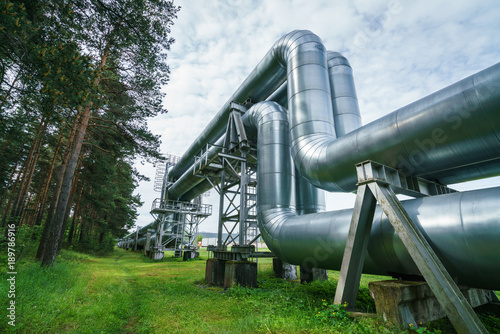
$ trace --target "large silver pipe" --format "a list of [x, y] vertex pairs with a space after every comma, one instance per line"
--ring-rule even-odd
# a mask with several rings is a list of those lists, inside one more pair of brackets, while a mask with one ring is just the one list
[[186, 151], [175, 166], [171, 170], [170, 176], [174, 178], [179, 178], [192, 164], [194, 160], [194, 156], [208, 143], [215, 143], [222, 135], [226, 127], [232, 102], [243, 103], [249, 99], [257, 102], [262, 101], [269, 97], [272, 93], [278, 90], [279, 95], [279, 89], [286, 80], [286, 63], [284, 51], [298, 45], [308, 38], [320, 39], [309, 31], [297, 30], [285, 35], [279, 39], [240, 86], [223, 106], [198, 137]]
[[[257, 208], [259, 227], [268, 247], [282, 260], [292, 264], [336, 270], [340, 268], [353, 210], [323, 212], [299, 216], [294, 205], [293, 192], [294, 173], [290, 153], [289, 126], [285, 110], [276, 103], [267, 102], [256, 105], [249, 110], [244, 118], [245, 126], [258, 128]], [[487, 189], [405, 201], [403, 205], [428, 241], [451, 275], [461, 284], [479, 288], [500, 289], [500, 242], [500, 208], [497, 204], [497, 199], [500, 195], [500, 188]], [[418, 275], [419, 272], [404, 246], [379, 207], [376, 211], [363, 272], [377, 274], [395, 274]]]
[[[473, 167], [478, 175], [482, 175], [481, 169], [487, 169], [487, 174], [492, 175], [500, 173], [500, 166], [497, 162], [500, 150], [500, 64], [495, 65], [370, 123], [339, 138], [329, 122], [330, 108], [325, 101], [327, 94], [325, 80], [326, 74], [310, 76], [307, 80], [300, 80], [305, 73], [289, 72], [289, 82], [293, 79], [303, 84], [289, 88], [289, 100], [291, 124], [292, 155], [298, 170], [316, 186], [331, 191], [354, 191], [356, 186], [356, 177], [354, 164], [366, 160], [373, 160], [404, 171], [408, 175], [424, 175], [430, 179], [443, 182], [439, 177], [444, 177], [449, 184], [474, 179], [469, 172]], [[453, 170], [453, 173], [446, 174], [446, 170]], [[324, 85], [324, 89], [316, 88]]]
[[356, 91], [354, 81], [352, 69], [347, 59], [341, 53], [328, 51], [327, 54], [327, 61], [329, 77], [331, 97], [334, 119], [334, 123], [336, 135], [340, 137], [361, 127], [361, 118]]
[[[352, 73], [352, 69], [347, 59], [338, 52], [327, 51], [327, 64], [331, 98], [332, 110], [332, 114], [335, 120], [335, 129], [341, 136], [361, 126], [361, 120], [355, 87]], [[182, 200], [189, 200], [198, 196], [212, 188], [211, 183], [207, 181], [193, 176], [193, 167], [190, 165], [189, 170], [183, 167], [184, 173], [169, 191], [169, 198], [178, 198]], [[280, 63], [285, 64], [286, 60], [277, 58], [274, 54], [279, 54], [283, 48], [293, 41], [292, 45], [301, 43], [299, 37], [305, 37], [306, 42], [311, 40], [320, 42], [318, 38], [313, 35], [308, 31], [295, 31], [279, 39], [261, 62], [261, 64], [268, 64], [273, 63], [267, 57], [272, 57]], [[282, 85], [277, 88], [274, 92], [267, 97], [266, 101], [274, 101], [287, 108], [288, 103], [287, 94], [288, 84], [286, 80]], [[275, 78], [273, 82], [278, 82], [282, 80], [286, 77], [286, 73], [278, 71], [268, 74], [272, 76], [283, 76], [283, 78]], [[169, 177], [178, 177], [175, 171], [171, 171]], [[319, 192], [311, 188], [310, 190], [303, 190], [306, 192]], [[255, 100], [257, 96], [252, 96], [255, 102], [262, 102], [259, 100]], [[316, 196], [325, 196], [318, 193]], [[184, 157], [191, 150], [188, 150]], [[261, 68], [260, 64], [257, 68]], [[248, 78], [245, 82], [249, 82]], [[207, 128], [211, 126], [210, 123]]]
[[305, 179], [300, 176], [296, 173], [294, 183], [295, 181], [295, 193], [296, 209], [298, 214], [301, 215], [319, 212], [326, 211], [325, 191], [315, 187]]
[[[168, 199], [179, 199], [184, 198], [182, 196], [203, 181], [205, 180], [195, 174], [196, 165], [193, 157], [193, 163], [179, 178], [172, 186], [168, 188]], [[225, 136], [224, 135], [215, 142], [215, 145], [209, 147], [204, 153], [202, 157], [199, 157], [200, 159], [210, 161], [214, 159], [218, 153], [222, 151], [222, 147]], [[172, 175], [173, 171], [171, 170], [167, 176], [168, 178], [173, 177]], [[197, 152], [198, 155], [201, 152]]]
[[[292, 154], [295, 163], [301, 174], [317, 187], [330, 191], [354, 191], [356, 183], [354, 164], [369, 159], [400, 169], [410, 175], [418, 175], [447, 184], [466, 181], [485, 175], [499, 175], [500, 165], [495, 160], [500, 154], [500, 112], [500, 63], [398, 110], [356, 130], [352, 131], [359, 123], [356, 96], [348, 63], [340, 57], [329, 56], [317, 36], [307, 31], [295, 31], [279, 39], [258, 66], [259, 79], [265, 81], [261, 72], [267, 67], [271, 69], [268, 76], [283, 75], [277, 64], [286, 64], [288, 89]], [[245, 82], [250, 85], [250, 76]], [[272, 82], [282, 82], [275, 78]], [[336, 62], [338, 66], [330, 66]], [[331, 83], [336, 86], [332, 90]]]

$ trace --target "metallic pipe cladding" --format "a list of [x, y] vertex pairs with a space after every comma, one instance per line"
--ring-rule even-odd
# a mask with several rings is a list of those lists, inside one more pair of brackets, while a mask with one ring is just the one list
[[[370, 159], [401, 170], [410, 175], [418, 175], [447, 184], [466, 181], [486, 175], [499, 175], [500, 165], [494, 160], [500, 155], [499, 130], [500, 116], [500, 68], [498, 64], [398, 110], [356, 130], [358, 108], [350, 67], [344, 57], [332, 52], [328, 54], [317, 36], [308, 31], [294, 31], [280, 38], [230, 100], [240, 101], [245, 92], [256, 101], [264, 95], [265, 87], [271, 91], [279, 90], [286, 63], [292, 144], [292, 154], [296, 165], [301, 174], [317, 187], [330, 191], [354, 191], [356, 183], [355, 163]], [[209, 125], [170, 173], [172, 177], [179, 177], [178, 171], [187, 171], [186, 156], [194, 156], [209, 140], [207, 133], [215, 132], [222, 133], [226, 123], [221, 120], [228, 107], [229, 102]], [[188, 172], [189, 181], [177, 182], [173, 189], [180, 188], [172, 198], [178, 198], [194, 187], [190, 182], [200, 183], [200, 179], [192, 178]]]
[[[269, 248], [280, 258], [289, 263], [329, 269], [339, 269], [353, 210], [317, 213], [299, 216], [295, 207], [294, 170], [290, 153], [300, 174], [308, 179], [314, 186], [331, 191], [355, 191], [357, 179], [354, 165], [365, 160], [373, 160], [401, 170], [407, 174], [447, 183], [460, 182], [500, 173], [500, 63], [357, 129], [358, 120], [357, 101], [349, 65], [340, 55], [327, 53], [317, 36], [307, 31], [295, 31], [281, 37], [229, 101], [242, 102], [248, 98], [258, 101], [263, 100], [282, 85], [286, 72], [289, 114], [279, 105], [271, 102], [256, 104], [243, 117], [246, 127], [258, 128], [258, 186], [257, 205], [259, 228]], [[500, 260], [496, 256], [500, 250], [500, 208], [495, 203], [500, 193], [500, 188], [496, 188], [406, 201], [404, 206], [452, 275], [461, 284], [483, 288], [500, 289]], [[389, 223], [378, 209], [371, 234], [364, 271], [381, 274], [391, 273], [418, 274], [418, 270]], [[189, 169], [194, 157], [206, 143], [220, 137], [225, 129], [229, 107], [228, 102], [186, 153], [171, 175], [178, 178]], [[190, 197], [205, 184], [193, 186], [191, 177], [186, 176], [179, 184], [178, 196]]]
[[[307, 53], [316, 54], [312, 52], [308, 52], [310, 48], [322, 47], [325, 54], [320, 38], [308, 31], [294, 31], [279, 39], [264, 58], [221, 110], [217, 116], [210, 122], [202, 133], [181, 158], [179, 162], [170, 170], [169, 177], [180, 178], [168, 191], [169, 198], [179, 198], [204, 180], [193, 175], [193, 156], [201, 150], [207, 142], [212, 142], [219, 138], [219, 144], [227, 123], [230, 102], [242, 102], [248, 98], [256, 101], [260, 101], [267, 97], [283, 100], [284, 89], [288, 86], [284, 84], [287, 60], [290, 56], [292, 62], [297, 53], [299, 62], [293, 62], [298, 66], [304, 65], [300, 61], [302, 57], [307, 59]], [[303, 76], [303, 71], [313, 71], [315, 66], [300, 69], [298, 76]], [[265, 94], [266, 90], [261, 86], [271, 87], [273, 94]], [[326, 56], [323, 56], [323, 66], [327, 69]], [[333, 111], [331, 111], [332, 118], [330, 123], [333, 124]], [[244, 96], [243, 91], [250, 95]], [[189, 156], [189, 162], [185, 162]], [[255, 93], [258, 88], [259, 93]]]
[[[244, 117], [245, 126], [258, 128], [258, 140], [257, 207], [259, 227], [268, 247], [282, 260], [292, 264], [335, 270], [340, 269], [353, 209], [330, 212], [322, 212], [299, 216], [295, 207], [293, 197], [294, 174], [290, 153], [288, 122], [285, 110], [276, 103], [267, 102], [254, 105]], [[459, 283], [474, 287], [490, 289], [500, 289], [500, 259], [497, 255], [500, 251], [500, 208], [496, 203], [500, 193], [500, 188], [489, 189], [422, 198], [403, 202], [404, 206], [449, 272]], [[394, 274], [419, 275], [419, 271], [407, 251], [380, 208], [377, 208], [364, 265], [364, 272], [376, 274]]]
[[308, 31], [298, 30], [285, 35], [279, 39], [245, 80], [210, 122], [204, 130], [185, 152], [179, 161], [171, 170], [170, 176], [174, 178], [180, 178], [192, 164], [194, 160], [194, 156], [208, 143], [213, 143], [221, 137], [226, 127], [230, 111], [230, 106], [232, 102], [242, 103], [249, 99], [252, 101], [263, 101], [282, 86], [286, 79], [286, 61], [283, 57], [286, 53], [285, 49], [294, 47], [303, 40], [309, 36], [319, 40], [317, 36]]
[[[330, 52], [327, 65], [326, 51], [319, 38], [309, 31], [299, 30], [285, 35], [277, 41], [271, 49], [224, 106], [172, 169], [169, 173], [169, 177], [180, 179], [169, 189], [169, 198], [181, 198], [186, 200], [194, 197], [191, 196], [201, 194], [203, 190], [209, 189], [209, 183], [198, 178], [192, 177], [192, 165], [195, 155], [209, 142], [214, 142], [222, 135], [227, 123], [230, 102], [244, 102], [247, 98], [258, 103], [266, 98], [271, 101], [276, 101], [282, 105], [287, 106], [286, 91], [290, 89], [290, 85], [294, 86], [296, 83], [285, 82], [286, 76], [286, 68], [289, 61], [298, 66], [307, 65], [298, 71], [297, 77], [310, 78], [304, 75], [308, 72], [321, 73], [316, 67], [314, 61], [308, 62], [307, 58], [311, 55], [318, 58], [315, 48], [323, 49], [319, 61], [324, 69], [328, 68], [331, 78], [327, 72], [324, 82], [330, 108], [329, 122], [333, 129], [333, 115], [332, 102], [336, 107], [336, 116], [339, 120], [339, 126], [342, 130], [342, 134], [348, 132], [361, 121], [353, 118], [359, 117], [359, 111], [356, 94], [352, 77], [352, 70], [346, 59], [338, 53]], [[329, 81], [342, 84], [342, 89], [330, 92]], [[348, 112], [341, 112], [338, 107], [342, 107]], [[274, 93], [266, 95], [266, 90]], [[306, 85], [314, 80], [307, 80]], [[330, 96], [335, 96], [331, 100]]]
[[295, 190], [296, 206], [297, 214], [302, 215], [306, 214], [319, 212], [326, 211], [325, 191], [315, 187], [305, 179], [298, 175], [296, 170], [295, 180]]
[[[168, 190], [168, 198], [173, 199], [180, 199], [185, 197], [181, 197], [204, 180], [204, 179], [194, 174], [195, 164], [192, 164], [180, 177]], [[225, 136], [221, 136], [216, 143], [205, 152], [206, 159], [211, 160], [221, 151]], [[171, 171], [167, 177], [171, 177]]]
[[346, 58], [337, 52], [327, 51], [327, 60], [329, 76], [332, 103], [334, 118], [335, 130], [338, 137], [344, 136], [346, 134], [361, 127], [361, 118], [351, 65]]
[[[318, 89], [310, 91], [307, 87], [289, 90], [289, 100], [291, 120], [292, 148], [292, 155], [299, 171], [312, 183], [318, 187], [331, 191], [355, 191], [357, 177], [353, 165], [366, 160], [372, 160], [401, 170], [408, 175], [421, 176], [440, 182], [453, 183], [466, 181], [485, 175], [498, 175], [500, 171], [498, 160], [500, 153], [500, 64], [495, 65], [370, 123], [337, 139], [335, 132], [320, 131], [307, 120], [327, 118], [330, 112], [329, 106], [321, 107], [325, 98], [315, 99]], [[324, 82], [323, 78], [317, 78], [314, 87]], [[446, 174], [446, 170], [452, 170], [451, 174]], [[472, 169], [475, 173], [469, 174]]]
[[[500, 188], [487, 189], [422, 198], [402, 202], [404, 206], [450, 274], [458, 283], [469, 286], [496, 290], [500, 289], [500, 259], [498, 255], [500, 251], [500, 210], [496, 200], [500, 194]], [[339, 270], [341, 265], [352, 214], [352, 209], [301, 216], [292, 216], [287, 212], [269, 209], [259, 216], [266, 221], [276, 222], [270, 231], [271, 239], [276, 237], [279, 241], [279, 249], [282, 260], [292, 264], [305, 265], [311, 267]], [[394, 274], [419, 275], [418, 269], [381, 209], [377, 207], [363, 269], [364, 273], [387, 275]], [[274, 231], [279, 231], [279, 235], [274, 235]]]
[[[336, 52], [328, 51], [327, 55], [328, 75], [330, 83], [331, 102], [333, 108], [334, 124], [336, 133], [341, 136], [354, 130], [361, 126], [361, 119], [351, 66], [345, 57]], [[297, 214], [301, 215], [325, 211], [326, 206], [325, 201], [325, 194], [323, 190], [318, 189], [301, 176], [299, 172], [295, 170], [296, 204]], [[275, 101], [286, 108], [286, 104], [283, 104], [283, 100], [286, 96], [282, 97], [286, 82], [282, 87], [270, 96], [266, 101]]]

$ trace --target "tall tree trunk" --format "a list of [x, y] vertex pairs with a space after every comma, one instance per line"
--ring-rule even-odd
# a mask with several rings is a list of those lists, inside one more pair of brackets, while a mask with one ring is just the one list
[[[72, 206], [74, 197], [78, 183], [79, 173], [77, 173], [74, 178], [74, 179], [68, 202], [68, 203], [64, 217], [64, 219], [61, 234], [58, 243], [58, 248], [57, 252], [59, 253], [61, 249], [64, 237], [65, 232], [67, 227], [67, 221], [68, 221]], [[79, 160], [78, 166], [77, 169], [79, 172], [81, 165], [81, 161], [83, 160]]]
[[30, 206], [27, 206], [28, 209], [25, 209], [22, 216], [21, 220], [20, 225], [27, 225], [31, 227], [32, 227], [38, 210], [40, 199], [41, 193], [43, 190], [43, 183], [40, 182], [38, 188], [34, 194], [33, 193], [33, 198]]
[[[44, 215], [46, 203], [50, 186], [54, 172], [56, 163], [56, 159], [64, 136], [64, 129], [66, 125], [61, 128], [60, 134], [57, 145], [55, 149], [47, 177], [44, 186], [44, 188], [41, 194], [40, 204], [36, 213], [36, 220], [34, 225], [40, 226]], [[76, 132], [76, 126], [75, 129]]]
[[73, 179], [80, 154], [90, 114], [92, 103], [89, 103], [83, 113], [80, 125], [75, 141], [75, 145], [68, 162], [64, 176], [58, 201], [54, 217], [50, 227], [51, 231], [50, 232], [42, 259], [42, 266], [53, 266], [57, 254], [60, 236], [61, 236], [66, 210], [69, 200]]
[[[57, 204], [56, 211], [51, 228], [51, 233], [50, 233], [42, 260], [42, 266], [53, 266], [58, 252], [58, 243], [61, 234], [67, 207], [72, 186], [73, 179], [87, 129], [93, 103], [91, 100], [86, 106], [83, 112], [79, 130], [75, 140], [75, 146], [68, 163], [64, 177], [60, 195]], [[108, 47], [106, 47], [98, 67], [98, 73], [100, 73], [105, 64], [109, 54]], [[100, 84], [100, 75], [93, 81], [96, 86]]]
[[0, 202], [0, 208], [2, 207], [9, 191], [9, 188], [11, 184], [14, 179], [14, 176], [17, 174], [16, 179], [15, 177], [14, 185], [11, 191], [11, 195], [7, 205], [6, 205], [1, 224], [2, 227], [4, 227], [10, 208], [10, 205], [13, 193], [14, 193], [17, 186], [17, 184], [20, 175], [19, 172], [17, 173], [17, 168], [19, 161], [19, 159], [23, 151], [23, 149], [22, 148], [19, 154], [18, 154], [16, 163], [9, 177], [9, 180], [7, 186], [6, 186], [1, 199]]
[[28, 192], [30, 187], [32, 178], [34, 174], [35, 169], [38, 158], [41, 145], [48, 123], [42, 118], [35, 137], [31, 148], [27, 158], [25, 164], [23, 172], [23, 176], [21, 180], [21, 185], [13, 206], [11, 214], [11, 218], [14, 218], [18, 222], [23, 210]]
[[2, 226], [5, 226], [5, 224], [9, 216], [9, 214], [8, 214], [13, 201], [14, 201], [16, 190], [18, 186], [21, 175], [21, 171], [20, 170], [16, 177], [16, 179], [12, 188], [11, 193], [8, 200], [7, 204], [5, 208], [2, 220]]
[[76, 132], [78, 128], [79, 121], [82, 113], [81, 110], [78, 110], [75, 116], [74, 122], [68, 138], [68, 141], [66, 147], [65, 152], [63, 156], [61, 165], [57, 174], [56, 184], [55, 187], [48, 211], [48, 215], [45, 223], [40, 242], [37, 252], [36, 257], [37, 260], [42, 260], [49, 241], [50, 232], [52, 231], [52, 227], [53, 219], [55, 212], [61, 189], [66, 168], [75, 138]]
[[68, 237], [68, 243], [71, 244], [73, 240], [76, 228], [76, 220], [77, 218], [80, 214], [80, 203], [84, 188], [84, 184], [82, 184], [77, 200], [75, 209]]

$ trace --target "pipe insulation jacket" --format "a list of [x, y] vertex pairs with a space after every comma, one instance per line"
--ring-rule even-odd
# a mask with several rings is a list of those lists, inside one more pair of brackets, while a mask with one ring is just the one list
[[[337, 211], [298, 215], [294, 204], [293, 191], [294, 174], [290, 151], [289, 125], [285, 109], [273, 102], [265, 102], [253, 106], [244, 116], [245, 126], [257, 128], [258, 134], [257, 152], [258, 158], [257, 181], [257, 208], [259, 228], [268, 247], [282, 260], [292, 264], [329, 269], [339, 270], [341, 264], [353, 209]], [[497, 203], [500, 193], [500, 187], [491, 189], [463, 192], [404, 201], [403, 205], [451, 275], [459, 284], [488, 289], [500, 289], [500, 222], [500, 208]], [[377, 208], [362, 272], [376, 274], [395, 274], [420, 275], [419, 271], [397, 235], [380, 208]]]
[[[365, 160], [371, 160], [402, 170], [405, 174], [413, 176], [424, 176], [429, 179], [449, 183], [470, 177], [459, 172], [465, 170], [476, 164], [481, 164], [482, 168], [492, 168], [492, 174], [500, 174], [500, 166], [496, 160], [500, 155], [500, 64], [495, 65], [368, 124], [339, 137], [333, 120], [329, 77], [326, 62], [326, 53], [319, 39], [304, 32], [300, 38], [294, 39], [294, 43], [284, 44], [282, 53], [287, 65], [288, 103], [290, 118], [291, 148], [293, 160], [300, 173], [316, 186], [329, 191], [355, 191], [357, 180], [354, 165]], [[446, 176], [443, 172], [453, 168], [454, 174]]]
[[[355, 190], [357, 180], [354, 165], [365, 160], [372, 160], [400, 170], [411, 176], [419, 176], [445, 184], [457, 183], [500, 174], [500, 64], [495, 65], [359, 128], [359, 113], [352, 106], [356, 98], [352, 77], [346, 81], [332, 79], [332, 73], [348, 73], [347, 65], [340, 66], [335, 70], [331, 63], [342, 65], [341, 57], [329, 57], [319, 37], [308, 31], [293, 31], [278, 40], [237, 92], [251, 92], [244, 86], [255, 87], [254, 78], [260, 82], [272, 82], [273, 92], [282, 85], [283, 79], [264, 79], [266, 72], [270, 77], [283, 75], [280, 67], [286, 68], [289, 113], [293, 160], [300, 174], [317, 187], [329, 191], [350, 192]], [[185, 189], [168, 198], [178, 198], [190, 190], [190, 198], [209, 188], [206, 181], [201, 184], [200, 190], [192, 189], [201, 182], [196, 180], [173, 186]], [[202, 140], [209, 129], [220, 122], [214, 119], [192, 145], [201, 149], [207, 142]], [[198, 153], [190, 148], [184, 155], [194, 155]], [[225, 129], [225, 123], [220, 123], [220, 134]], [[351, 120], [344, 122], [343, 118], [349, 116]]]
[[[352, 69], [347, 59], [338, 52], [327, 51], [327, 62], [331, 94], [332, 111], [335, 122], [335, 129], [337, 133], [343, 135], [361, 126], [361, 119], [352, 71]], [[193, 166], [191, 165], [168, 191], [169, 198], [178, 198], [181, 200], [190, 200], [204, 193], [212, 188], [212, 184], [208, 181], [193, 175]], [[275, 101], [287, 109], [287, 89], [288, 85], [286, 81], [265, 100], [267, 101]], [[317, 193], [316, 197], [325, 195], [319, 195], [318, 190], [313, 189], [305, 190], [305, 187], [309, 187], [304, 184], [302, 188], [307, 193]], [[220, 151], [214, 146], [210, 152], [211, 155]], [[224, 134], [215, 144], [220, 144], [223, 142]], [[308, 198], [302, 195], [303, 200]], [[170, 171], [169, 176], [173, 175]]]

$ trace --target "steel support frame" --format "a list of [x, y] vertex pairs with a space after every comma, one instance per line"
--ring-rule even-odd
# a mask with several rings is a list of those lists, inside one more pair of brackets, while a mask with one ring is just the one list
[[[242, 113], [246, 112], [246, 107], [232, 102], [232, 110], [229, 118], [224, 141], [221, 151], [217, 155], [217, 162], [213, 159], [209, 161], [202, 150], [195, 160], [197, 167], [194, 172], [209, 181], [219, 195], [219, 218], [217, 248], [224, 251], [229, 244], [244, 246], [258, 234], [256, 219], [256, 189], [256, 158], [245, 131], [242, 120]], [[223, 233], [227, 233], [227, 238], [223, 238]]]
[[[233, 156], [225, 155], [221, 157], [221, 163], [224, 167], [220, 173], [220, 185], [214, 187], [220, 196], [219, 207], [218, 246], [223, 248], [232, 243], [242, 246], [247, 244], [249, 240], [254, 238], [256, 233], [253, 229], [256, 225], [255, 206], [255, 165], [247, 162], [246, 153], [239, 156]], [[222, 236], [225, 233], [229, 234], [224, 240]]]
[[399, 186], [390, 183], [388, 179], [373, 171], [378, 170], [392, 169], [370, 161], [366, 161], [357, 165], [358, 179], [358, 190], [345, 249], [334, 302], [338, 304], [347, 303], [349, 308], [354, 308], [365, 256], [376, 204], [378, 203], [387, 217], [443, 309], [458, 333], [487, 333], [487, 331], [427, 241], [410, 217], [392, 189]]

